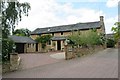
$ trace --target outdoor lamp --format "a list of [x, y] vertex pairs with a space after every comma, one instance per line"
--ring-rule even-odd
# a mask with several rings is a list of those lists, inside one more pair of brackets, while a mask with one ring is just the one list
[[65, 45], [67, 45], [67, 38], [65, 41]]
[[13, 47], [14, 51], [16, 48], [15, 44]]
[[68, 45], [69, 41], [67, 38], [65, 41], [65, 45]]

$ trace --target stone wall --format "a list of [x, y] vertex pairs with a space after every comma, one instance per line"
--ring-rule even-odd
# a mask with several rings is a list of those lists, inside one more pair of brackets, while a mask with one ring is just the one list
[[20, 61], [20, 56], [19, 58], [18, 53], [13, 53], [11, 54], [10, 55], [10, 61], [6, 62], [5, 61], [2, 65], [2, 72], [3, 74], [7, 72], [14, 71], [19, 69]]
[[80, 57], [91, 54], [98, 52], [106, 48], [103, 47], [105, 46], [100, 45], [100, 46], [89, 47], [85, 48], [86, 47], [82, 48], [78, 48], [76, 47], [72, 48], [72, 46], [68, 45], [66, 46], [65, 47], [65, 54], [66, 60], [78, 57]]
[[34, 43], [28, 43], [24, 44], [24, 52], [27, 53], [31, 53], [36, 52], [36, 44]]
[[[52, 49], [53, 50], [57, 50], [57, 41], [51, 41], [51, 45], [47, 45], [46, 48], [46, 50], [41, 48], [41, 44], [39, 42], [38, 47], [38, 52], [43, 52], [50, 51]], [[61, 32], [58, 32], [54, 33], [54, 36], [58, 36], [56, 37], [61, 36], [68, 36], [72, 34], [73, 32], [71, 31], [67, 32], [63, 32], [63, 35], [61, 35]], [[84, 34], [88, 32], [90, 30], [80, 30], [80, 34]], [[98, 29], [97, 30], [98, 33], [103, 33], [104, 31], [102, 27]], [[64, 48], [64, 43], [65, 42], [61, 41], [61, 50], [65, 49]], [[35, 40], [38, 36], [39, 35], [31, 35], [31, 38]], [[75, 32], [73, 33], [78, 33], [78, 31], [73, 31]], [[33, 49], [34, 48], [27, 50], [30, 51], [30, 50], [35, 51], [31, 49]], [[40, 36], [44, 35], [48, 35], [48, 34], [43, 34]], [[50, 32], [49, 35], [53, 35], [51, 33]], [[56, 45], [55, 46], [53, 45], [55, 42]]]
[[20, 56], [19, 58], [18, 53], [12, 53], [10, 56], [10, 70], [13, 71], [18, 69], [19, 68], [20, 60]]
[[65, 58], [66, 60], [70, 59], [75, 58], [74, 47], [73, 49], [71, 45], [65, 45]]
[[104, 49], [104, 46], [93, 46], [95, 47], [82, 48], [77, 48], [77, 49], [75, 54], [79, 57], [84, 56], [90, 54], [92, 54], [99, 51]]
[[6, 62], [2, 63], [2, 74], [7, 73], [5, 72], [10, 72], [10, 63], [9, 62]]
[[30, 35], [30, 37], [34, 40], [39, 36], [37, 35]]

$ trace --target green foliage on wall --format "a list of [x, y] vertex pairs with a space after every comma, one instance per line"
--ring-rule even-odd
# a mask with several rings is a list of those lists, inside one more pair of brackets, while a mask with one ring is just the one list
[[115, 43], [116, 43], [114, 39], [107, 39], [107, 46], [108, 48], [115, 47]]
[[102, 40], [100, 35], [97, 35], [99, 34], [95, 31], [97, 30], [90, 30], [84, 33], [79, 34], [74, 32], [72, 35], [68, 36], [68, 39], [73, 42], [74, 42], [75, 45], [87, 46], [88, 45], [98, 45], [102, 44]]
[[120, 38], [120, 22], [116, 22], [114, 25], [116, 26], [112, 27], [111, 31], [112, 30], [114, 34], [114, 36], [115, 41], [118, 41]]
[[37, 42], [42, 44], [42, 45], [43, 50], [46, 46], [46, 43], [50, 40], [52, 36], [50, 35], [42, 35], [44, 36], [40, 36], [36, 38], [36, 40]]
[[[12, 40], [8, 39], [2, 39], [2, 60], [3, 62], [9, 60], [10, 58], [10, 52], [11, 54], [13, 49], [14, 43]], [[3, 44], [4, 44], [4, 45], [3, 46]]]

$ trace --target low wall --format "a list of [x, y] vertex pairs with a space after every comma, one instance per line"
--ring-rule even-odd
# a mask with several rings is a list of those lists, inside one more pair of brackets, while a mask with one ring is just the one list
[[75, 57], [74, 48], [73, 50], [72, 46], [68, 45], [65, 45], [65, 58], [66, 60], [70, 59], [75, 58]]
[[95, 47], [83, 48], [79, 48], [77, 49], [75, 54], [79, 57], [86, 55], [95, 53], [96, 52], [100, 51], [104, 49], [104, 46], [93, 46]]
[[10, 72], [10, 62], [5, 62], [3, 63], [2, 64], [2, 73]]
[[74, 58], [79, 57], [90, 54], [93, 54], [94, 53], [102, 50], [105, 49], [104, 46], [97, 46], [85, 48], [72, 48], [72, 46], [68, 45], [69, 46], [65, 46], [65, 58], [66, 60]]
[[2, 73], [4, 73], [12, 71], [18, 70], [20, 64], [20, 60], [21, 60], [19, 56], [18, 57], [18, 53], [11, 53], [10, 56], [10, 63], [9, 61], [4, 63], [3, 65], [2, 63]]

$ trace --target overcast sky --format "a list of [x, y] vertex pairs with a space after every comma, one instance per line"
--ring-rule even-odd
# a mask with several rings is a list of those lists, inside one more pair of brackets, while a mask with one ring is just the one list
[[21, 23], [20, 21], [16, 29], [23, 28], [27, 28], [32, 31], [36, 29], [37, 28], [50, 27], [54, 26], [63, 25], [72, 24], [82, 22], [89, 22], [100, 21], [99, 16], [104, 16], [105, 27], [106, 29], [106, 33], [111, 33], [111, 28], [114, 24], [114, 23], [118, 21], [118, 0], [20, 0], [20, 2], [29, 2], [31, 6], [31, 11], [30, 9], [29, 16], [27, 17], [23, 16]]

